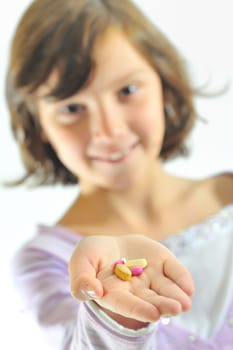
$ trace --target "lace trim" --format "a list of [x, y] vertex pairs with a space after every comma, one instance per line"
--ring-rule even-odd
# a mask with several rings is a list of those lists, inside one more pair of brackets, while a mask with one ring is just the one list
[[213, 215], [206, 220], [197, 224], [191, 226], [186, 229], [181, 231], [177, 234], [169, 237], [163, 240], [162, 243], [176, 254], [183, 253], [190, 249], [204, 244], [211, 239], [215, 239], [217, 235], [227, 233], [231, 230], [233, 231], [233, 204], [230, 204], [222, 209], [217, 213]]

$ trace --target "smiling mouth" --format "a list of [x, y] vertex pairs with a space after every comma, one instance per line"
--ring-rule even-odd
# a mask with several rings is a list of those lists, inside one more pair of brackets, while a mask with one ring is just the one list
[[138, 142], [125, 149], [120, 151], [114, 152], [108, 155], [109, 156], [105, 158], [101, 157], [94, 157], [93, 160], [95, 160], [107, 163], [119, 163], [123, 161], [129, 156], [131, 152], [138, 144]]

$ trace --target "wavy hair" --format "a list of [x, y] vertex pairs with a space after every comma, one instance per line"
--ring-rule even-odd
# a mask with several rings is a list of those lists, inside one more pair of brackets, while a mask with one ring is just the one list
[[39, 87], [46, 82], [55, 67], [59, 67], [60, 71], [59, 80], [50, 95], [58, 99], [63, 99], [72, 95], [84, 86], [94, 66], [93, 49], [98, 38], [110, 27], [115, 27], [121, 29], [135, 48], [142, 54], [159, 75], [162, 83], [163, 90], [166, 125], [165, 134], [160, 156], [164, 160], [180, 154], [184, 154], [186, 138], [192, 128], [196, 118], [196, 113], [193, 102], [193, 92], [183, 59], [166, 37], [139, 9], [131, 0], [35, 0], [28, 8], [19, 22], [14, 35], [10, 52], [10, 58], [6, 81], [6, 96], [11, 118], [11, 124], [14, 136], [19, 146], [21, 156], [26, 172], [24, 177], [16, 183], [22, 183], [30, 178], [34, 179], [37, 185], [52, 183], [61, 183], [66, 184], [77, 183], [77, 179], [60, 161], [51, 145], [41, 140], [41, 131], [36, 114], [34, 99], [34, 94]]

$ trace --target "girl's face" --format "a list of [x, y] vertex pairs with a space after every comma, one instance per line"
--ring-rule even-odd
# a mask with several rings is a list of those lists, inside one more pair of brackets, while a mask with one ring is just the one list
[[124, 34], [117, 30], [109, 30], [98, 42], [94, 51], [95, 69], [88, 84], [75, 95], [62, 101], [57, 101], [43, 97], [47, 94], [56, 82], [58, 71], [52, 74], [45, 85], [41, 86], [38, 92], [38, 113], [43, 132], [44, 140], [50, 142], [60, 159], [67, 168], [79, 178], [80, 184], [84, 183], [113, 190], [127, 189], [136, 183], [155, 161], [160, 152], [164, 134], [164, 119], [162, 90], [160, 78], [154, 70], [129, 42]]

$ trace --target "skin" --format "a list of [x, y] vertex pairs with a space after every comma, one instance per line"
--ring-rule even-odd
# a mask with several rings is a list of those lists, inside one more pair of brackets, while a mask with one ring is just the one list
[[[40, 99], [38, 106], [41, 124], [45, 135], [53, 146], [63, 163], [75, 174], [79, 177], [82, 188], [86, 186], [107, 189], [111, 191], [118, 190], [129, 190], [139, 181], [143, 181], [154, 159], [159, 153], [164, 133], [164, 118], [161, 83], [159, 77], [143, 58], [135, 51], [123, 36], [114, 34], [110, 31], [105, 38], [104, 50], [95, 50], [94, 55], [98, 67], [93, 73], [91, 82], [88, 87], [80, 91], [69, 99], [55, 103], [45, 99]], [[120, 152], [125, 152], [130, 148], [132, 149], [124, 162], [110, 162], [111, 155]], [[43, 97], [56, 82], [57, 72], [55, 71], [48, 81], [47, 86], [41, 88], [39, 92]], [[66, 112], [70, 106], [76, 107], [77, 112], [71, 113]], [[123, 68], [115, 70], [117, 62]], [[114, 53], [112, 49], [112, 37], [114, 37]], [[142, 165], [140, 170], [138, 163]]]
[[[111, 317], [128, 328], [139, 329], [149, 322], [158, 320], [162, 315], [175, 315], [190, 309], [194, 287], [192, 279], [186, 268], [158, 241], [206, 218], [233, 200], [232, 177], [228, 174], [195, 181], [176, 177], [166, 173], [163, 169], [159, 155], [165, 131], [163, 104], [163, 95], [160, 78], [144, 58], [133, 47], [122, 32], [110, 28], [97, 42], [94, 52], [96, 67], [87, 86], [73, 96], [63, 101], [54, 101], [43, 98], [56, 82], [59, 72], [55, 70], [46, 83], [38, 91], [37, 107], [44, 142], [50, 142], [61, 160], [80, 180], [81, 194], [58, 223], [76, 232], [80, 232], [86, 237], [78, 244], [70, 260], [69, 269], [72, 295], [79, 300], [91, 299]], [[146, 258], [149, 265], [139, 277], [133, 277], [131, 281], [122, 281], [113, 274], [112, 263], [122, 257], [129, 259]]]
[[[190, 274], [164, 246], [141, 235], [129, 235], [120, 237], [108, 236], [90, 236], [82, 241], [74, 252], [69, 267], [70, 276], [72, 276], [71, 283], [71, 291], [74, 297], [80, 300], [92, 299], [109, 315], [114, 319], [126, 327], [135, 329], [143, 327], [146, 323], [156, 321], [162, 315], [176, 315], [183, 311], [187, 311], [191, 306], [190, 296], [192, 295], [194, 287]], [[134, 277], [129, 281], [122, 281], [113, 274], [113, 262], [117, 260], [119, 256], [127, 256], [128, 259], [134, 259], [140, 256], [146, 257], [148, 264], [143, 273], [138, 277]]]

